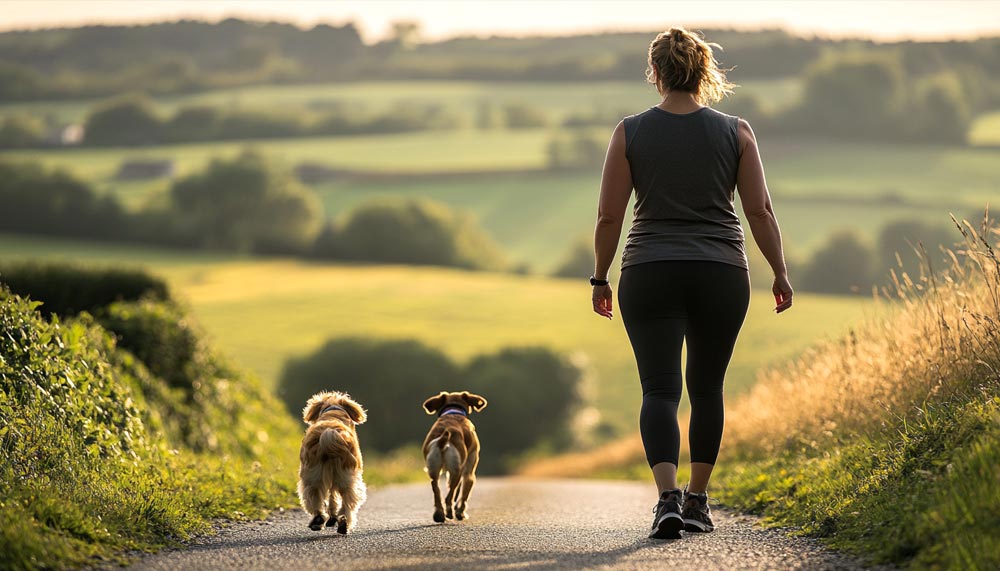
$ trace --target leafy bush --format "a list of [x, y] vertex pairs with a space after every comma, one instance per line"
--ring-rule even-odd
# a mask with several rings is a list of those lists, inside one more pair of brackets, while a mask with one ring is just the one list
[[443, 390], [458, 386], [458, 368], [441, 352], [415, 341], [378, 341], [363, 339], [332, 339], [313, 353], [286, 363], [279, 384], [279, 394], [291, 414], [298, 416], [310, 396], [322, 390], [341, 390], [349, 393], [367, 409], [369, 421], [362, 429], [360, 436], [364, 447], [386, 452], [403, 445], [422, 442], [423, 435], [429, 426], [429, 420], [421, 407], [423, 400]]
[[161, 279], [143, 271], [114, 268], [94, 268], [61, 263], [23, 262], [7, 262], [0, 265], [0, 282], [8, 287], [12, 293], [43, 303], [39, 309], [46, 316], [54, 314], [65, 318], [84, 312], [96, 313], [115, 301], [134, 301], [145, 298], [161, 301], [169, 299], [168, 285]]
[[573, 442], [573, 435], [570, 431], [571, 421], [582, 403], [581, 390], [582, 372], [563, 357], [545, 348], [530, 347], [526, 348], [507, 348], [496, 353], [473, 358], [464, 369], [461, 375], [470, 391], [483, 395], [489, 402], [489, 408], [474, 419], [485, 450], [480, 463], [485, 474], [505, 471], [519, 454], [540, 447], [552, 452], [566, 449]]
[[873, 280], [873, 273], [875, 258], [872, 248], [854, 231], [844, 230], [835, 233], [815, 252], [802, 273], [801, 286], [803, 290], [822, 293], [847, 294], [852, 292], [869, 293]]
[[306, 251], [320, 230], [322, 207], [315, 195], [304, 188], [288, 173], [271, 165], [260, 154], [245, 152], [233, 160], [213, 160], [205, 171], [177, 181], [171, 189], [171, 199], [180, 234], [192, 237], [205, 247], [245, 252], [291, 253]]
[[160, 412], [168, 426], [178, 427], [174, 442], [197, 452], [205, 451], [251, 455], [259, 454], [268, 438], [259, 436], [263, 428], [259, 420], [272, 414], [278, 403], [256, 380], [238, 372], [204, 343], [203, 336], [176, 305], [148, 300], [112, 303], [98, 318], [101, 325], [116, 336], [119, 347], [130, 352], [154, 375], [164, 381], [170, 390], [156, 392], [164, 400], [153, 403]]
[[[61, 568], [91, 565], [124, 550], [150, 550], [210, 529], [212, 519], [259, 517], [292, 498], [296, 426], [288, 416], [276, 413], [273, 398], [258, 390], [254, 382], [230, 370], [218, 375], [218, 369], [201, 372], [197, 382], [213, 388], [194, 388], [193, 399], [167, 386], [90, 317], [45, 321], [33, 303], [0, 289], [0, 404], [0, 549], [3, 569]], [[182, 429], [198, 434], [207, 426], [215, 429], [218, 441], [211, 454], [195, 455], [177, 435]], [[132, 323], [131, 335], [140, 328], [123, 305], [112, 312], [116, 323]], [[147, 300], [134, 311], [150, 310], [158, 304]]]
[[89, 145], [118, 146], [151, 145], [160, 142], [162, 138], [162, 124], [152, 101], [144, 96], [127, 96], [103, 104], [90, 113], [85, 124], [84, 142]]
[[402, 201], [380, 200], [357, 207], [339, 230], [334, 256], [345, 259], [375, 262], [451, 266], [472, 269], [502, 269], [505, 265], [503, 255], [496, 243], [467, 215], [456, 212], [441, 204], [423, 200], [408, 200]]
[[42, 122], [33, 117], [26, 115], [14, 115], [5, 117], [0, 123], [0, 148], [19, 148], [39, 146], [44, 142], [45, 134], [45, 129]]
[[581, 238], [572, 244], [566, 256], [553, 273], [555, 277], [583, 279], [594, 272], [594, 250], [592, 242], [587, 238]]
[[128, 234], [127, 217], [112, 197], [100, 197], [89, 185], [62, 171], [45, 169], [38, 163], [18, 163], [0, 162], [0, 231], [18, 233], [98, 238], [107, 238]]
[[506, 349], [495, 354], [479, 356], [464, 367], [459, 367], [440, 352], [415, 341], [380, 341], [360, 339], [333, 339], [310, 354], [286, 363], [279, 384], [279, 393], [291, 414], [299, 414], [307, 399], [317, 391], [334, 389], [348, 392], [367, 408], [370, 421], [361, 428], [362, 445], [383, 453], [403, 446], [420, 444], [433, 421], [421, 408], [421, 402], [439, 392], [467, 390], [481, 394], [489, 401], [489, 407], [473, 419], [485, 443], [481, 461], [484, 473], [503, 471], [513, 457], [540, 446], [552, 450], [564, 449], [572, 441], [569, 424], [580, 403], [581, 372], [558, 355], [545, 348]]

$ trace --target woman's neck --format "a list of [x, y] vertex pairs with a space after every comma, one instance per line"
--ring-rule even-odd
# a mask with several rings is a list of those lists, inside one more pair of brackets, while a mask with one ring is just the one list
[[690, 92], [672, 91], [667, 91], [663, 96], [663, 101], [657, 106], [664, 110], [672, 113], [683, 114], [693, 112], [703, 107], [699, 102], [695, 94]]

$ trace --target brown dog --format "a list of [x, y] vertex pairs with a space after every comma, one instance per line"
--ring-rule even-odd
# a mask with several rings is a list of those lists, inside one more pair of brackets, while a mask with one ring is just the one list
[[[424, 402], [423, 407], [428, 414], [438, 414], [438, 419], [431, 428], [423, 445], [426, 469], [431, 481], [435, 505], [433, 520], [441, 524], [447, 518], [465, 519], [468, 500], [476, 479], [475, 471], [479, 461], [480, 443], [474, 426], [467, 416], [473, 411], [480, 412], [487, 406], [487, 401], [481, 396], [466, 392], [442, 392]], [[443, 469], [448, 475], [449, 492], [442, 503], [439, 480]]]
[[346, 534], [352, 528], [359, 508], [366, 501], [366, 487], [362, 479], [363, 463], [355, 426], [366, 421], [366, 411], [345, 393], [337, 392], [322, 392], [311, 397], [303, 410], [303, 419], [308, 425], [301, 447], [298, 492], [302, 507], [312, 518], [308, 527], [317, 532], [325, 525], [331, 528], [336, 520], [337, 533]]

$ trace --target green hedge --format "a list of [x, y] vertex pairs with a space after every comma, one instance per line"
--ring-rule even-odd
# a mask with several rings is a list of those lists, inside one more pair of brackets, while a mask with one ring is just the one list
[[116, 301], [133, 301], [145, 298], [163, 301], [170, 298], [168, 286], [164, 280], [139, 270], [108, 268], [96, 268], [57, 263], [19, 262], [7, 262], [0, 265], [0, 284], [5, 285], [14, 293], [43, 303], [38, 309], [45, 315], [72, 316], [84, 311], [94, 313]]

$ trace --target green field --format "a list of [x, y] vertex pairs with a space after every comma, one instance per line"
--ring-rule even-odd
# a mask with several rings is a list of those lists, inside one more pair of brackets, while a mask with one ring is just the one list
[[[555, 123], [573, 113], [603, 109], [607, 111], [641, 109], [655, 96], [655, 89], [643, 80], [642, 71], [638, 70], [634, 81], [568, 82], [412, 81], [358, 82], [309, 85], [270, 85], [248, 86], [183, 95], [157, 97], [156, 101], [164, 115], [171, 114], [181, 107], [193, 105], [220, 106], [230, 110], [274, 110], [319, 113], [336, 107], [369, 112], [384, 112], [402, 105], [440, 105], [458, 114], [463, 120], [470, 123], [480, 104], [526, 103], [544, 110]], [[8, 103], [0, 105], [0, 116], [27, 113], [41, 116], [50, 114], [62, 121], [77, 122], [85, 120], [87, 113], [102, 99], [55, 102]], [[794, 78], [785, 79], [746, 81], [737, 90], [737, 94], [749, 94], [758, 98], [766, 108], [774, 109], [786, 106], [799, 97], [800, 81]]]
[[[460, 360], [505, 346], [535, 344], [551, 347], [582, 359], [592, 371], [588, 392], [603, 416], [622, 431], [631, 431], [640, 393], [629, 346], [620, 319], [608, 322], [591, 313], [588, 286], [583, 282], [524, 276], [390, 266], [312, 264], [284, 259], [264, 260], [238, 259], [135, 248], [0, 235], [0, 261], [20, 258], [73, 260], [93, 263], [142, 265], [167, 278], [220, 348], [263, 377], [272, 387], [287, 357], [310, 352], [331, 336], [363, 336], [420, 339]], [[756, 293], [727, 380], [731, 395], [750, 387], [760, 366], [780, 363], [821, 338], [837, 335], [864, 313], [867, 303], [861, 299], [812, 295], [799, 295], [795, 309], [778, 317], [769, 310], [774, 304], [768, 293]], [[331, 387], [336, 385], [336, 371], [331, 371]]]
[[[555, 133], [547, 129], [524, 130], [465, 130], [398, 135], [257, 141], [251, 145], [290, 167], [303, 161], [376, 172], [424, 172], [424, 177], [331, 182], [316, 186], [330, 216], [336, 216], [368, 199], [387, 196], [427, 197], [471, 211], [515, 260], [526, 262], [537, 271], [548, 271], [564, 257], [570, 243], [591, 231], [600, 181], [599, 170], [568, 173], [545, 172], [546, 146]], [[835, 229], [851, 227], [874, 239], [883, 223], [903, 216], [946, 223], [949, 211], [966, 217], [996, 197], [1000, 182], [1000, 149], [864, 144], [805, 141], [765, 141], [761, 142], [768, 178], [791, 258], [804, 258]], [[234, 155], [247, 145], [239, 141], [135, 149], [86, 149], [4, 152], [0, 158], [35, 160], [72, 171], [135, 208], [162, 198], [170, 183], [166, 180], [146, 182], [118, 182], [112, 177], [123, 159], [137, 157], [173, 158], [179, 176], [201, 169], [213, 157]], [[474, 171], [501, 171], [477, 175]]]

